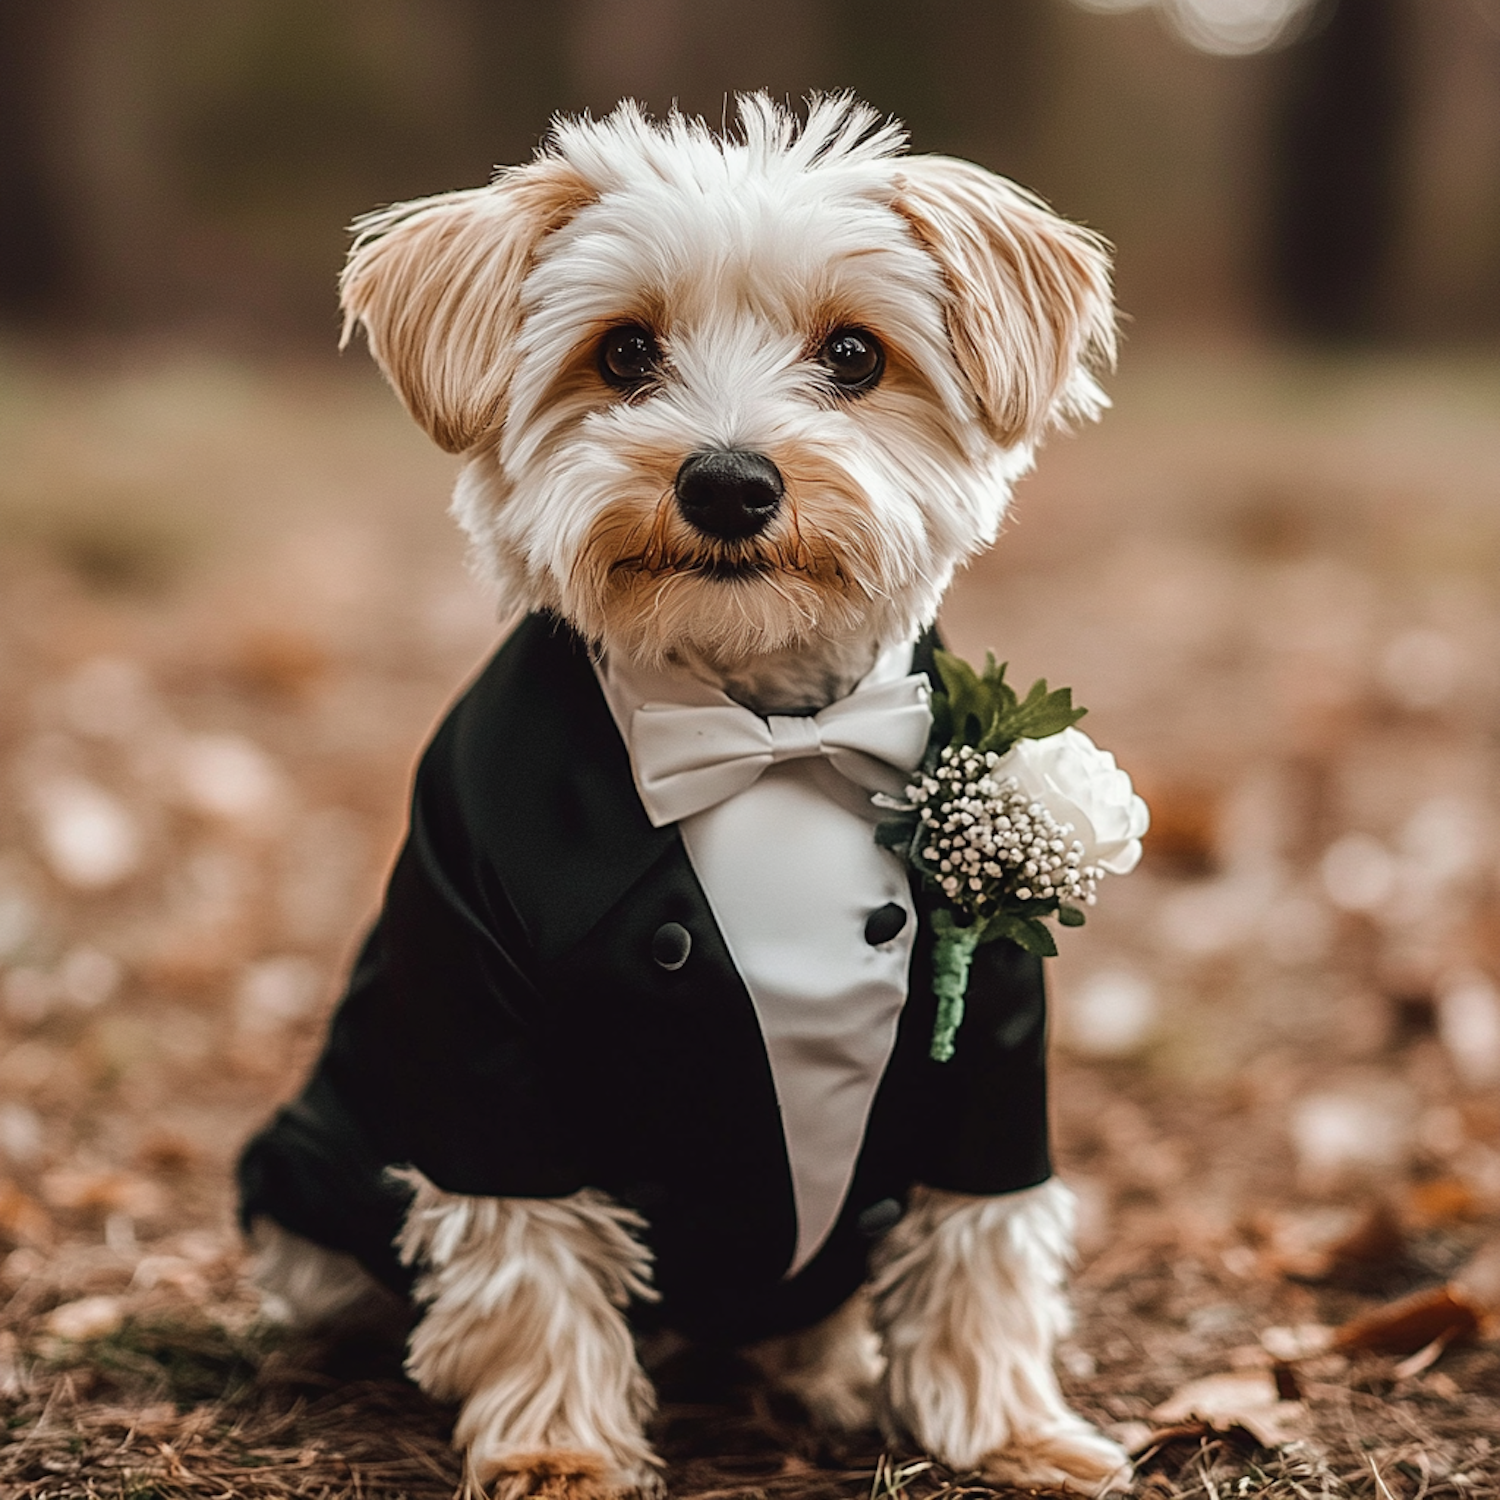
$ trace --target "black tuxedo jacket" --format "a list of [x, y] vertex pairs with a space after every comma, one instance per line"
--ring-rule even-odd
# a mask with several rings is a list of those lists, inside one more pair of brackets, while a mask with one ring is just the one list
[[[824, 1248], [794, 1279], [783, 1279], [795, 1244], [795, 1205], [773, 1083], [755, 1012], [673, 826], [652, 828], [634, 790], [628, 758], [581, 640], [552, 617], [531, 616], [509, 638], [440, 727], [417, 772], [408, 837], [310, 1083], [249, 1145], [239, 1166], [244, 1222], [263, 1213], [321, 1245], [350, 1253], [395, 1290], [411, 1286], [391, 1247], [409, 1198], [383, 1169], [412, 1163], [441, 1188], [459, 1194], [558, 1198], [590, 1185], [639, 1210], [648, 1223], [662, 1303], [632, 1310], [637, 1322], [733, 1344], [808, 1325], [832, 1311], [864, 1278], [869, 1241], [898, 1218], [913, 1183], [973, 1194], [1005, 1193], [1049, 1177], [1044, 1069], [1044, 998], [1040, 962], [1003, 940], [978, 949], [956, 1055], [947, 1065], [927, 1059], [932, 1023], [930, 897], [917, 892], [920, 925], [897, 1043], [875, 1102], [848, 1200]], [[668, 968], [681, 949], [657, 937], [667, 923], [684, 927], [692, 940], [685, 964]]]

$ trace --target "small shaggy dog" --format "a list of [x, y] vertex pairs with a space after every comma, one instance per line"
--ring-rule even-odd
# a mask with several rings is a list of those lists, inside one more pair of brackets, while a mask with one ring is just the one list
[[526, 617], [442, 725], [417, 774], [410, 835], [311, 1083], [246, 1149], [240, 1183], [269, 1312], [311, 1326], [411, 1320], [408, 1369], [424, 1390], [454, 1403], [471, 1479], [502, 1496], [602, 1497], [661, 1486], [645, 1430], [653, 1395], [640, 1358], [655, 1334], [745, 1349], [820, 1420], [850, 1428], [876, 1421], [950, 1465], [1000, 1480], [1097, 1492], [1129, 1473], [1121, 1450], [1066, 1408], [1053, 1373], [1073, 1210], [1047, 1159], [1040, 964], [1003, 940], [979, 950], [956, 1057], [932, 1062], [931, 899], [873, 838], [872, 790], [900, 791], [927, 744], [931, 625], [955, 568], [995, 540], [1014, 483], [1054, 424], [1097, 415], [1115, 338], [1105, 246], [1014, 185], [957, 159], [904, 155], [901, 130], [845, 97], [813, 100], [805, 122], [753, 95], [727, 139], [678, 114], [658, 124], [627, 103], [602, 120], [561, 121], [535, 159], [483, 187], [393, 207], [362, 220], [342, 283], [343, 308], [414, 418], [464, 465], [453, 504], [481, 572]]

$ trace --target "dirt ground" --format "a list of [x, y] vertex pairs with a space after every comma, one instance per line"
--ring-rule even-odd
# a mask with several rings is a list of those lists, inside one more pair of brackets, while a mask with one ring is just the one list
[[[1105, 888], [1087, 929], [1066, 933], [1055, 969], [1055, 1124], [1061, 1169], [1080, 1195], [1079, 1331], [1061, 1358], [1076, 1403], [1136, 1448], [1147, 1496], [1500, 1496], [1500, 591], [1500, 363], [1475, 361], [1337, 363], [1232, 348], [1129, 353], [1104, 425], [1049, 445], [997, 550], [966, 574], [944, 617], [951, 643], [971, 657], [992, 645], [1018, 678], [1067, 683], [1154, 808], [1143, 868]], [[405, 1385], [390, 1357], [289, 1346], [255, 1324], [232, 1220], [229, 1169], [240, 1142], [303, 1073], [401, 830], [406, 777], [428, 728], [495, 638], [492, 609], [467, 579], [443, 503], [452, 474], [364, 367], [251, 369], [188, 353], [138, 351], [84, 368], [0, 359], [0, 1492], [2, 1496], [447, 1496], [459, 1482], [442, 1412]], [[665, 1371], [660, 1436], [677, 1496], [956, 1496], [974, 1485], [868, 1439], [830, 1443], [731, 1365]]]

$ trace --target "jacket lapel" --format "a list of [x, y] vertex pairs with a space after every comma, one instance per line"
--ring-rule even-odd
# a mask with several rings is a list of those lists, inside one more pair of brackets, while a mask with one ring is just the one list
[[598, 687], [586, 644], [563, 623], [547, 615], [532, 615], [520, 625], [470, 691], [458, 714], [456, 763], [479, 839], [530, 941], [543, 961], [554, 959], [582, 940], [659, 859], [681, 844], [675, 827], [652, 828], [635, 792], [626, 751]]
[[[523, 621], [473, 686], [457, 713], [456, 769], [464, 789], [466, 808], [526, 933], [542, 960], [554, 959], [578, 943], [646, 872], [673, 849], [685, 859], [676, 825], [653, 828], [636, 794], [627, 752], [597, 683], [586, 642], [555, 616], [537, 614]], [[933, 653], [941, 641], [930, 629], [916, 643], [913, 667], [936, 682]]]
[[[566, 625], [537, 615], [523, 622], [469, 691], [449, 723], [466, 838], [446, 841], [439, 827], [428, 844], [471, 849], [479, 864], [459, 883], [492, 909], [476, 925], [496, 927], [496, 898], [507, 904], [535, 955], [525, 967], [533, 996], [529, 1023], [566, 1070], [569, 1118], [588, 1143], [588, 1180], [642, 1211], [651, 1223], [659, 1286], [683, 1316], [710, 1320], [722, 1297], [718, 1274], [746, 1284], [773, 1283], [790, 1259], [795, 1238], [791, 1182], [772, 1079], [753, 1007], [674, 826], [652, 828], [635, 791], [626, 750], [601, 692], [585, 645]], [[659, 942], [675, 933], [689, 942], [685, 959], [663, 952]]]

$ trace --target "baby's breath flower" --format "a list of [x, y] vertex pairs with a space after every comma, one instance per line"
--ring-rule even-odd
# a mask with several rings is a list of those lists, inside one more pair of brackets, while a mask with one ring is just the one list
[[981, 753], [967, 745], [943, 748], [934, 772], [920, 775], [907, 789], [908, 798], [918, 811], [923, 832], [922, 858], [941, 875], [938, 884], [946, 895], [978, 919], [992, 915], [1008, 897], [1023, 902], [1039, 899], [1094, 905], [1101, 869], [1082, 865], [1083, 844], [1073, 837], [1073, 824], [1057, 822], [1043, 803], [1021, 793], [1014, 778], [990, 775], [1000, 759], [994, 752]]

